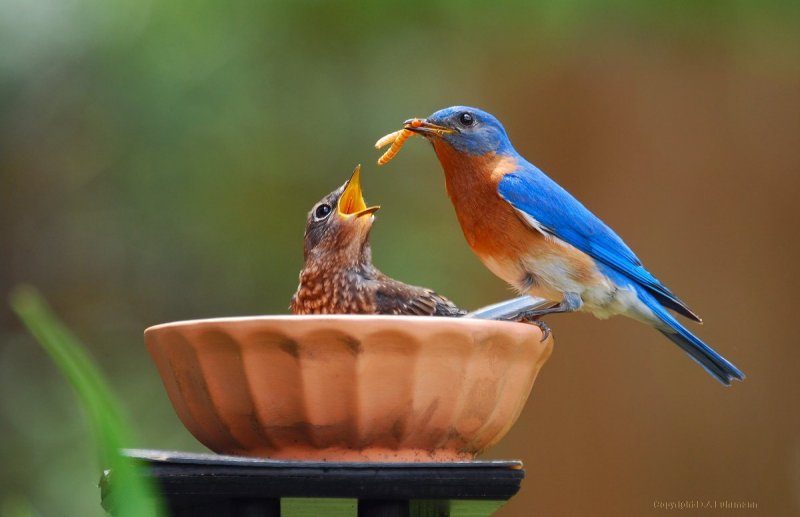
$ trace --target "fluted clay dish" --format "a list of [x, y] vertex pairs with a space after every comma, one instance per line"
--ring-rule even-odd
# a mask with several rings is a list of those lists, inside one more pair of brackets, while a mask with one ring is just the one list
[[530, 393], [536, 374], [552, 352], [552, 337], [542, 342], [539, 327], [520, 323], [432, 317], [330, 315], [326, 316], [273, 316], [196, 320], [158, 325], [145, 330], [145, 342], [156, 363], [171, 402], [184, 425], [201, 442], [217, 453], [289, 459], [343, 461], [439, 461], [468, 460], [500, 440], [515, 422]]

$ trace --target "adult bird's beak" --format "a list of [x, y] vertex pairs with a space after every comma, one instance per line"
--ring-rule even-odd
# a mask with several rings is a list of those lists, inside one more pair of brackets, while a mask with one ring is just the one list
[[413, 119], [409, 119], [404, 122], [404, 129], [412, 131], [426, 137], [430, 137], [434, 136], [441, 137], [445, 135], [457, 132], [457, 130], [455, 129], [435, 124], [427, 120]]
[[360, 182], [360, 164], [355, 169], [344, 190], [338, 201], [337, 210], [340, 216], [349, 217], [358, 217], [369, 214], [372, 214], [380, 208], [380, 206], [367, 207], [363, 197]]

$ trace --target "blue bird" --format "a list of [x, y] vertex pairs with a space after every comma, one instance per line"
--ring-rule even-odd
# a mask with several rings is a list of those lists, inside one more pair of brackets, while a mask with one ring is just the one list
[[721, 383], [729, 386], [732, 379], [744, 380], [744, 373], [694, 335], [671, 314], [670, 310], [697, 322], [702, 321], [690, 308], [649, 272], [617, 234], [570, 194], [514, 149], [503, 126], [493, 115], [472, 107], [456, 106], [437, 111], [423, 121], [412, 119], [405, 122], [404, 128], [423, 136], [431, 142], [444, 171], [447, 191], [454, 206], [466, 240], [488, 269], [522, 293], [544, 298], [556, 304], [551, 307], [529, 312], [530, 317], [554, 313], [583, 310], [603, 319], [616, 315], [624, 315], [653, 326], [687, 353]]

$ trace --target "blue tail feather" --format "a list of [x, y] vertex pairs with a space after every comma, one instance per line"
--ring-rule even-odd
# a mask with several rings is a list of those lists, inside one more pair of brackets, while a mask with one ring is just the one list
[[687, 329], [674, 317], [653, 297], [643, 289], [637, 286], [637, 290], [640, 300], [647, 305], [664, 325], [659, 331], [672, 341], [688, 354], [708, 372], [724, 385], [729, 386], [733, 379], [742, 380], [746, 377], [739, 369], [693, 334]]

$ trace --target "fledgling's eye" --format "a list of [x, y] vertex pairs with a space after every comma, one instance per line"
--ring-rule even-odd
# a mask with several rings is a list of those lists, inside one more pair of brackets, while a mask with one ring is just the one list
[[315, 220], [319, 221], [323, 220], [329, 216], [332, 211], [331, 205], [327, 204], [321, 204], [315, 209], [314, 216]]
[[471, 113], [467, 112], [464, 112], [459, 115], [459, 120], [462, 125], [466, 127], [469, 127], [473, 125], [475, 121], [474, 117]]

